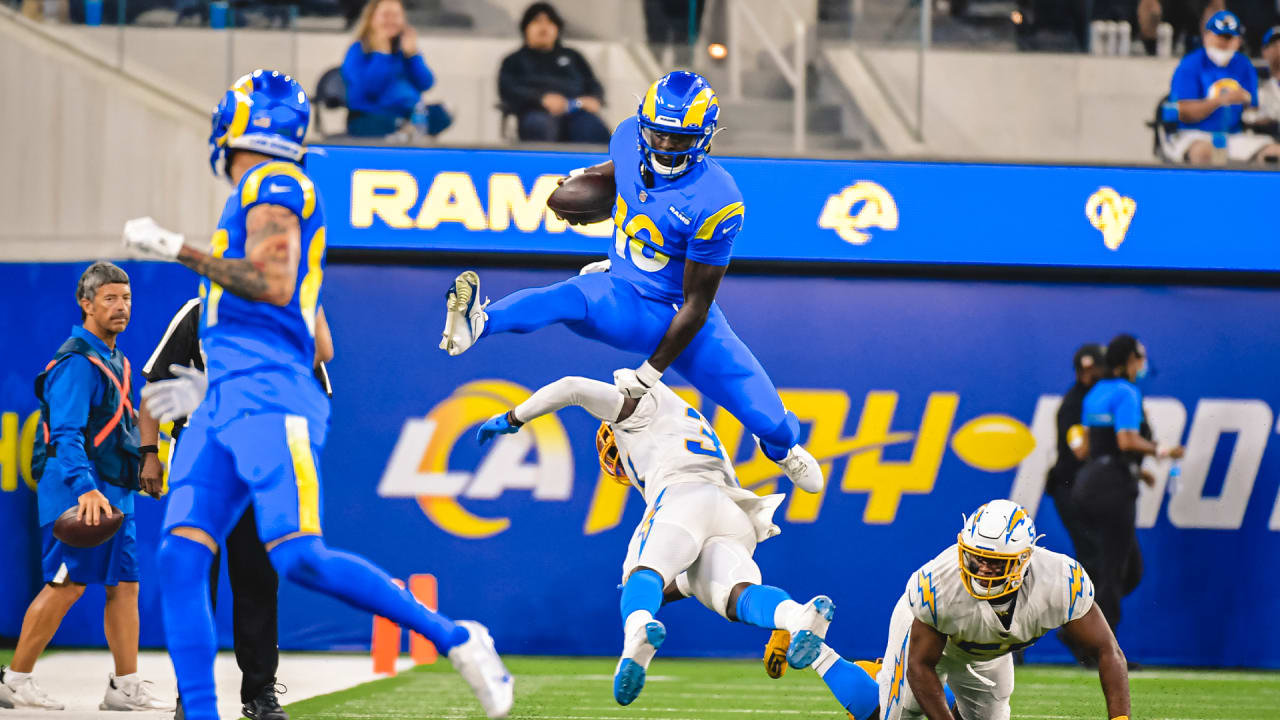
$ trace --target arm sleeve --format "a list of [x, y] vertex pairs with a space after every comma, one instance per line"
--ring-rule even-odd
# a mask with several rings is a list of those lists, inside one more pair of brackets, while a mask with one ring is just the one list
[[1140, 396], [1136, 388], [1128, 383], [1121, 383], [1116, 395], [1116, 406], [1114, 412], [1114, 427], [1116, 431], [1126, 430], [1139, 431], [1142, 421], [1142, 409]]
[[514, 409], [515, 416], [523, 422], [528, 422], [540, 416], [552, 413], [571, 405], [579, 406], [598, 419], [609, 422], [616, 421], [625, 399], [614, 385], [586, 378], [573, 376], [560, 379], [539, 389], [528, 399]]
[[1185, 59], [1177, 66], [1171, 80], [1170, 97], [1172, 101], [1203, 99], [1203, 92], [1196, 74], [1190, 63]]
[[63, 480], [76, 497], [97, 488], [86, 451], [84, 430], [87, 426], [91, 400], [102, 389], [98, 387], [99, 371], [83, 356], [72, 354], [51, 370], [46, 382], [45, 396], [49, 407], [50, 444], [56, 448], [56, 461], [61, 467]]
[[142, 375], [149, 383], [174, 377], [168, 368], [173, 364], [195, 366], [203, 370], [203, 363], [200, 355], [198, 332], [200, 309], [200, 302], [196, 297], [186, 303], [173, 317], [161, 340], [142, 369]]
[[541, 98], [543, 94], [541, 90], [530, 86], [528, 79], [520, 66], [518, 54], [513, 54], [506, 57], [501, 65], [498, 80], [499, 95], [503, 103], [512, 111], [519, 112], [540, 107]]
[[417, 54], [405, 60], [405, 64], [409, 75], [410, 81], [419, 92], [425, 92], [433, 86], [434, 82], [434, 77], [421, 54]]
[[576, 63], [583, 80], [583, 84], [581, 96], [597, 97], [603, 104], [604, 98], [604, 89], [602, 85], [595, 76], [591, 66], [584, 56], [576, 50], [571, 50]]
[[687, 259], [708, 265], [719, 266], [728, 266], [731, 257], [733, 241], [742, 226], [744, 215], [744, 204], [740, 200], [725, 205], [704, 220], [688, 246]]

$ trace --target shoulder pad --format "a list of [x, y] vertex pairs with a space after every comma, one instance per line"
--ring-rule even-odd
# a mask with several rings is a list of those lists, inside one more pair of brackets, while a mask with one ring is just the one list
[[240, 189], [240, 207], [245, 210], [260, 204], [271, 204], [283, 206], [291, 210], [303, 220], [308, 219], [314, 213], [317, 202], [314, 184], [300, 168], [292, 163], [280, 161], [263, 164], [249, 172], [242, 181]]

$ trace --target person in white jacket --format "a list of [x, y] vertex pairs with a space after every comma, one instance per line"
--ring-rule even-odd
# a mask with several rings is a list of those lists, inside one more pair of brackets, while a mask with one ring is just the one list
[[648, 507], [630, 542], [623, 568], [621, 611], [624, 628], [624, 648], [614, 674], [614, 699], [623, 706], [635, 700], [643, 688], [647, 667], [666, 636], [665, 626], [654, 617], [664, 598], [692, 596], [728, 620], [792, 634], [786, 660], [795, 668], [805, 667], [816, 659], [835, 609], [830, 597], [818, 595], [802, 606], [780, 588], [761, 584], [761, 572], [752, 557], [756, 544], [781, 532], [771, 519], [784, 495], [760, 496], [741, 487], [720, 440], [701, 414], [660, 381], [641, 398], [626, 397], [612, 384], [579, 377], [566, 377], [543, 387], [512, 410], [486, 421], [477, 433], [482, 446], [500, 434], [517, 432], [523, 424], [571, 405], [580, 406], [602, 422], [596, 441], [603, 469], [619, 481], [634, 486], [643, 496]]

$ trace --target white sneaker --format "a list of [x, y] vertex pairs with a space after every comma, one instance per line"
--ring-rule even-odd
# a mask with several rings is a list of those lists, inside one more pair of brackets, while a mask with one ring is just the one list
[[628, 705], [636, 699], [644, 687], [648, 665], [665, 640], [666, 634], [665, 626], [655, 619], [638, 626], [626, 636], [622, 655], [615, 669], [614, 682], [614, 699], [621, 705]]
[[513, 679], [495, 649], [493, 641], [486, 628], [477, 622], [464, 620], [456, 622], [467, 629], [470, 635], [467, 641], [451, 649], [448, 654], [449, 660], [471, 687], [488, 718], [505, 718], [513, 705]]
[[479, 302], [479, 281], [477, 273], [473, 271], [466, 271], [459, 275], [446, 293], [446, 324], [439, 347], [453, 356], [458, 355], [470, 348], [483, 331], [487, 318], [485, 310], [490, 301]]
[[823, 489], [825, 482], [820, 464], [805, 448], [798, 444], [791, 448], [786, 456], [781, 460], [776, 462], [795, 486], [806, 492], [815, 493], [819, 492]]
[[819, 656], [830, 623], [834, 616], [835, 605], [830, 598], [824, 595], [820, 595], [813, 598], [801, 608], [800, 612], [794, 612], [787, 622], [787, 629], [791, 634], [791, 642], [787, 652], [788, 664], [792, 667], [798, 669], [811, 665]]
[[100, 711], [164, 711], [171, 712], [175, 710], [174, 703], [159, 698], [152, 693], [152, 684], [148, 681], [137, 681], [130, 682], [119, 680], [113, 672], [109, 676], [109, 683], [103, 701], [99, 706]]
[[66, 706], [53, 700], [40, 689], [33, 677], [28, 676], [20, 680], [16, 680], [0, 666], [0, 708], [17, 709], [27, 708], [49, 710], [63, 710]]

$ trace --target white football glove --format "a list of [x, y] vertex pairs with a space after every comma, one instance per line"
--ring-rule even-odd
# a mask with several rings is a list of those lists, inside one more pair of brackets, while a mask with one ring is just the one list
[[611, 269], [611, 260], [606, 258], [606, 259], [590, 263], [582, 267], [578, 274], [583, 275], [595, 273], [606, 272]]
[[183, 235], [164, 229], [148, 216], [127, 221], [124, 226], [123, 235], [123, 243], [125, 248], [150, 257], [166, 260], [175, 260], [184, 244]]
[[168, 368], [176, 377], [171, 379], [148, 383], [143, 388], [141, 394], [146, 408], [150, 414], [161, 422], [168, 422], [188, 417], [199, 407], [205, 396], [208, 384], [207, 377], [203, 371], [183, 365], [173, 364]]
[[624, 395], [631, 398], [640, 398], [647, 394], [651, 388], [659, 382], [662, 372], [654, 368], [647, 361], [636, 369], [625, 368], [617, 370], [613, 374], [616, 388]]

